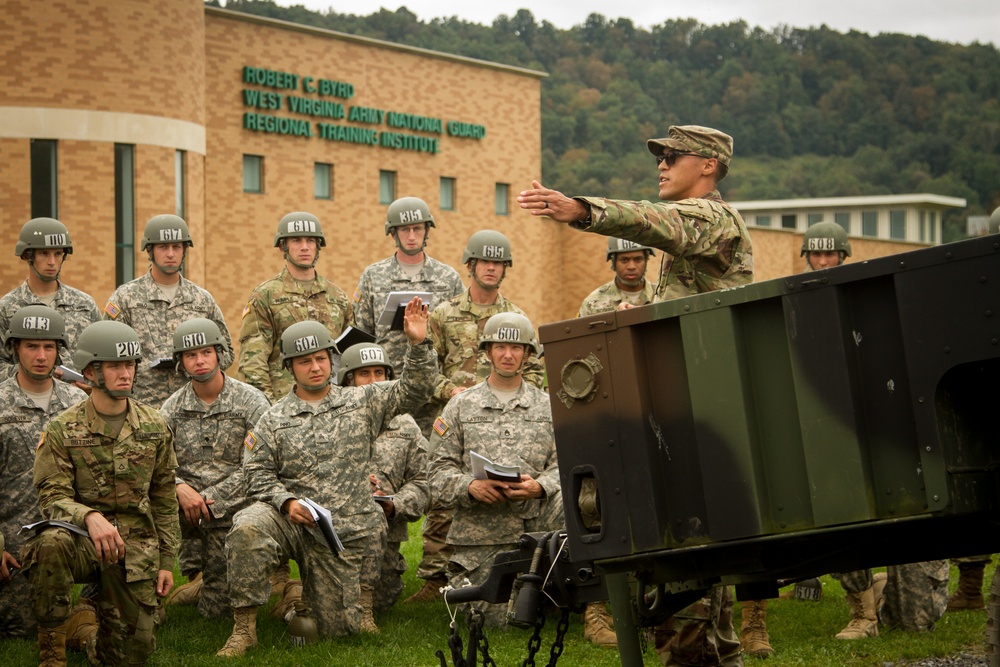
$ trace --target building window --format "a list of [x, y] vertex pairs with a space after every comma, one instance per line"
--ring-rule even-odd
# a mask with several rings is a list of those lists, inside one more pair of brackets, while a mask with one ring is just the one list
[[246, 193], [264, 193], [264, 160], [262, 156], [250, 155], [243, 155], [243, 191]]
[[318, 199], [333, 199], [333, 165], [324, 163], [314, 163], [314, 196]]
[[440, 210], [455, 210], [455, 178], [441, 177], [440, 182]]
[[755, 225], [762, 227], [771, 227], [771, 216], [767, 215], [759, 215], [755, 217]]
[[186, 220], [186, 187], [185, 183], [186, 165], [186, 152], [178, 149], [175, 153], [175, 201], [176, 215]]
[[797, 225], [797, 216], [794, 214], [785, 214], [781, 216], [781, 224], [782, 228], [791, 229], [795, 229]]
[[498, 215], [509, 215], [509, 184], [501, 183], [497, 183], [495, 190], [495, 213]]
[[33, 139], [30, 143], [31, 213], [32, 217], [45, 217], [58, 218], [57, 146], [57, 142], [53, 140], [37, 140]]
[[835, 219], [835, 223], [841, 226], [846, 232], [850, 233], [850, 212], [836, 212], [834, 215]]
[[890, 238], [904, 240], [906, 239], [906, 211], [902, 210], [890, 210]]
[[382, 205], [390, 205], [396, 198], [396, 172], [390, 171], [380, 170], [379, 175], [379, 203]]
[[134, 146], [126, 144], [115, 144], [115, 214], [116, 236], [116, 285], [121, 285], [135, 278], [135, 231]]
[[862, 236], [876, 237], [878, 232], [877, 215], [877, 211], [862, 211]]
[[807, 217], [808, 223], [808, 227], [818, 223], [823, 221], [823, 214], [819, 213], [809, 213]]

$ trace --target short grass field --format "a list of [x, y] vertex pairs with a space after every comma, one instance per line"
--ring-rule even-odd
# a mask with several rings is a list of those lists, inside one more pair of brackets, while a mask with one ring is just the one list
[[[289, 645], [283, 623], [272, 619], [263, 608], [258, 615], [259, 646], [240, 659], [225, 660], [214, 656], [231, 632], [232, 622], [201, 619], [193, 607], [168, 607], [166, 623], [157, 630], [157, 649], [148, 664], [154, 667], [192, 667], [230, 665], [237, 667], [305, 667], [356, 666], [416, 667], [440, 665], [434, 650], [443, 650], [451, 665], [448, 647], [449, 618], [443, 601], [419, 604], [399, 604], [389, 613], [377, 619], [381, 634], [328, 640], [301, 649]], [[834, 635], [849, 621], [842, 587], [830, 577], [823, 577], [824, 591], [822, 601], [770, 600], [767, 620], [771, 642], [778, 653], [767, 659], [745, 658], [746, 664], [764, 667], [882, 667], [888, 663], [901, 667], [905, 662], [960, 653], [982, 654], [986, 611], [947, 612], [932, 633], [883, 632], [879, 637], [850, 642], [834, 640]], [[597, 648], [584, 641], [581, 616], [573, 616], [559, 664], [564, 666], [607, 667], [621, 664], [616, 650]], [[499, 667], [519, 666], [525, 660], [530, 630], [487, 631], [491, 654]], [[0, 667], [36, 666], [37, 654], [32, 641], [0, 639]], [[421, 583], [413, 574], [420, 556], [419, 525], [411, 524], [411, 540], [403, 549], [410, 565], [404, 597], [416, 591]], [[547, 664], [557, 618], [550, 617], [544, 630], [542, 648], [535, 657], [536, 664]], [[88, 663], [82, 654], [70, 653], [69, 666], [85, 667]], [[645, 666], [659, 665], [650, 645], [643, 656]], [[987, 569], [985, 594], [993, 574], [993, 566]], [[951, 586], [954, 590], [959, 575], [953, 566]]]

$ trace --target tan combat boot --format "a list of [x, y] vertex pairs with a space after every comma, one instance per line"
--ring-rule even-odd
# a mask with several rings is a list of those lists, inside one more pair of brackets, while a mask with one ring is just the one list
[[39, 659], [39, 667], [63, 667], [67, 666], [66, 649], [66, 637], [65, 626], [54, 627], [47, 627], [39, 626], [38, 633]]
[[584, 615], [584, 638], [594, 644], [600, 646], [617, 647], [617, 637], [614, 628], [612, 616], [607, 611], [604, 602], [595, 602], [586, 604]]
[[741, 651], [749, 655], [763, 657], [773, 654], [774, 650], [769, 642], [769, 637], [766, 625], [766, 618], [767, 600], [740, 601], [742, 615], [740, 638]]
[[976, 563], [962, 563], [958, 565], [960, 577], [957, 590], [949, 599], [946, 611], [971, 610], [979, 610], [985, 607], [982, 591], [983, 580], [986, 563], [980, 562]]
[[198, 603], [202, 586], [202, 573], [200, 572], [186, 583], [175, 588], [166, 599], [165, 605], [192, 605]]
[[853, 640], [868, 637], [878, 637], [878, 627], [875, 600], [875, 592], [873, 586], [859, 593], [848, 593], [846, 597], [851, 613], [851, 621], [841, 632], [836, 635], [836, 639]]
[[244, 655], [248, 649], [257, 646], [256, 621], [257, 607], [243, 607], [234, 609], [234, 629], [224, 646], [215, 655], [219, 657], [239, 657]]
[[362, 615], [360, 629], [361, 633], [367, 633], [378, 634], [380, 631], [373, 618], [373, 588], [369, 585], [361, 585], [360, 592], [360, 603], [362, 607]]
[[98, 626], [97, 618], [94, 606], [85, 598], [80, 598], [71, 610], [70, 617], [63, 626], [66, 638], [65, 644], [67, 648], [77, 650], [85, 653], [90, 664], [95, 665], [99, 664], [96, 653]]
[[283, 594], [285, 585], [290, 581], [290, 566], [288, 561], [283, 562], [271, 576], [270, 581], [272, 588], [271, 595], [281, 597]]
[[303, 586], [301, 580], [289, 580], [283, 587], [283, 591], [282, 598], [275, 604], [270, 613], [271, 617], [277, 619], [287, 621], [289, 615], [294, 609], [295, 603], [301, 601]]
[[405, 600], [404, 603], [417, 602], [425, 602], [435, 600], [441, 597], [440, 588], [447, 586], [447, 578], [442, 576], [426, 580], [422, 588]]

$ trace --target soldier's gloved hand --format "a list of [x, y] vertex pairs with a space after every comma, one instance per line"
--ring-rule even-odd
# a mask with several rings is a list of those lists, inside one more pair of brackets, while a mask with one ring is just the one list
[[117, 528], [110, 523], [104, 516], [97, 511], [93, 511], [86, 515], [85, 524], [95, 547], [97, 558], [102, 562], [106, 564], [116, 563], [125, 556], [125, 546]]
[[176, 492], [180, 508], [184, 515], [186, 520], [190, 525], [194, 526], [198, 525], [202, 522], [209, 522], [211, 519], [211, 514], [207, 506], [215, 503], [214, 499], [206, 501], [199, 492], [189, 485], [184, 483], [176, 484]]

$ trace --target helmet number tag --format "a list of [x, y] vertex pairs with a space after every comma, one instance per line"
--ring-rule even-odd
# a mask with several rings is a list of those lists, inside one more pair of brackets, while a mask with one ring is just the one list
[[632, 241], [621, 239], [620, 238], [618, 243], [620, 251], [627, 251], [633, 249], [638, 249], [643, 247], [641, 245]]
[[297, 232], [301, 233], [305, 232], [314, 233], [317, 231], [315, 222], [308, 220], [292, 220], [287, 222], [287, 232], [292, 233]]
[[35, 316], [30, 317], [25, 317], [23, 320], [23, 327], [25, 330], [46, 331], [50, 331], [50, 319], [45, 317]]
[[399, 215], [399, 220], [401, 225], [420, 222], [422, 217], [420, 209], [413, 209], [411, 210], [401, 211]]
[[484, 245], [482, 253], [484, 257], [489, 258], [500, 259], [500, 260], [504, 259], [505, 254], [503, 246], [491, 245]]
[[196, 333], [187, 334], [182, 336], [182, 345], [187, 348], [204, 347], [208, 345], [206, 335], [201, 332], [194, 332]]
[[823, 237], [821, 238], [812, 238], [808, 240], [808, 245], [807, 247], [809, 251], [832, 251], [836, 250], [835, 245], [835, 239], [831, 237]]
[[55, 234], [48, 234], [44, 236], [44, 244], [47, 246], [67, 246], [69, 245], [66, 234], [59, 233]]
[[377, 363], [384, 364], [385, 361], [382, 349], [372, 347], [374, 348], [364, 348], [359, 351], [359, 358], [362, 363]]
[[165, 242], [182, 240], [183, 235], [181, 229], [177, 228], [167, 228], [159, 230], [159, 240]]
[[520, 342], [520, 333], [519, 329], [512, 327], [501, 327], [497, 329], [495, 336], [497, 341], [503, 341]]
[[126, 341], [115, 343], [116, 357], [129, 357], [138, 356], [140, 352], [140, 345], [139, 341]]
[[294, 344], [296, 352], [303, 352], [319, 348], [318, 340], [315, 335], [312, 335], [295, 339]]

